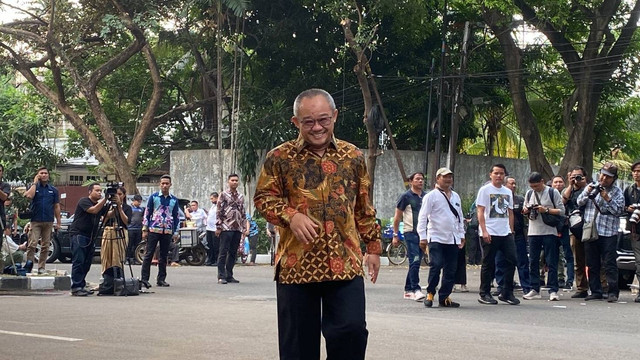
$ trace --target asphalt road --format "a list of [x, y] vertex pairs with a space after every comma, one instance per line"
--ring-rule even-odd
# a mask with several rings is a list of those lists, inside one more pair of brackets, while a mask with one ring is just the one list
[[[55, 292], [38, 295], [0, 295], [0, 359], [277, 359], [276, 300], [271, 266], [248, 267], [239, 265], [234, 273], [241, 284], [216, 284], [214, 268], [208, 267], [191, 267], [169, 268], [167, 280], [172, 287], [149, 289], [153, 292], [135, 297], [72, 297], [67, 293]], [[367, 359], [486, 359], [509, 358], [525, 359], [636, 358], [640, 355], [640, 304], [633, 303], [634, 295], [627, 291], [621, 293], [620, 303], [591, 302], [569, 299], [571, 293], [563, 292], [559, 303], [542, 300], [524, 301], [519, 307], [503, 304], [491, 306], [478, 304], [479, 268], [468, 268], [470, 293], [454, 294], [453, 298], [463, 306], [458, 309], [425, 308], [421, 303], [401, 299], [407, 267], [383, 267], [377, 284], [367, 284], [367, 320], [370, 333]], [[89, 281], [98, 283], [100, 265], [95, 263], [88, 277]], [[69, 270], [69, 265], [56, 263], [48, 266]], [[425, 286], [428, 268], [422, 267], [421, 276]], [[137, 277], [141, 268], [135, 265], [134, 272]], [[152, 277], [157, 273], [152, 267]]]

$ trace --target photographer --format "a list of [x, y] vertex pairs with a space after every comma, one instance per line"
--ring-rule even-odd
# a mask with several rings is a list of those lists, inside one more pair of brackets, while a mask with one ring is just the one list
[[[640, 281], [640, 202], [640, 160], [631, 166], [632, 177], [635, 183], [624, 190], [625, 207], [627, 214], [627, 230], [631, 231], [631, 243], [634, 253], [635, 258], [636, 274], [638, 281]], [[640, 303], [640, 292], [635, 299], [635, 303]]]
[[108, 287], [112, 285], [113, 278], [122, 276], [122, 266], [126, 253], [127, 244], [128, 240], [127, 227], [132, 214], [132, 209], [126, 202], [126, 189], [122, 186], [110, 184], [105, 192], [105, 196], [107, 199], [106, 207], [108, 210], [104, 220], [104, 227], [102, 236], [101, 251], [101, 257], [103, 284]]
[[533, 171], [528, 178], [530, 189], [526, 194], [522, 213], [528, 216], [529, 220], [528, 236], [530, 248], [530, 269], [531, 291], [522, 297], [527, 300], [540, 299], [540, 280], [539, 261], [542, 248], [544, 247], [545, 261], [549, 269], [548, 281], [550, 301], [558, 301], [559, 297], [557, 293], [559, 289], [558, 282], [558, 265], [560, 241], [556, 227], [548, 225], [544, 222], [542, 214], [562, 215], [565, 211], [560, 194], [556, 189], [545, 185], [542, 175]]
[[105, 206], [107, 198], [102, 198], [102, 189], [98, 183], [92, 183], [89, 187], [89, 193], [88, 197], [81, 198], [78, 203], [75, 212], [73, 221], [69, 228], [71, 239], [72, 263], [71, 278], [72, 282], [71, 289], [71, 295], [76, 296], [85, 296], [90, 295], [94, 292], [85, 289], [85, 278], [91, 266], [93, 256], [95, 249], [94, 238], [98, 229], [100, 217], [106, 213], [107, 209]]
[[[4, 172], [4, 166], [0, 164], [0, 232], [4, 232], [4, 229], [11, 226], [11, 224], [8, 224], [6, 220], [4, 202], [9, 199], [10, 191], [11, 193], [11, 188], [9, 184], [2, 181], [2, 177]], [[2, 246], [3, 238], [5, 236], [0, 236], [0, 246]]]
[[600, 279], [600, 271], [603, 261], [607, 281], [609, 285], [608, 302], [617, 302], [619, 294], [618, 279], [618, 271], [616, 260], [617, 235], [619, 226], [619, 216], [624, 212], [624, 197], [622, 191], [613, 183], [617, 178], [617, 167], [612, 163], [606, 162], [600, 171], [597, 184], [589, 184], [579, 196], [577, 202], [578, 206], [585, 206], [584, 223], [588, 224], [596, 216], [595, 224], [598, 236], [597, 240], [584, 243], [589, 282], [591, 293], [584, 300], [598, 300], [603, 299], [603, 291]]
[[[575, 278], [577, 290], [570, 298], [585, 298], [588, 294], [589, 287], [586, 274], [586, 264], [584, 246], [582, 242], [582, 223], [580, 223], [570, 228], [570, 245], [573, 252], [575, 265]], [[578, 206], [577, 199], [586, 187], [587, 183], [586, 172], [584, 168], [580, 166], [575, 166], [569, 175], [570, 186], [566, 187], [562, 193], [562, 200], [565, 205], [566, 210], [566, 214], [570, 215], [577, 210], [578, 214], [572, 215], [577, 219], [584, 217], [585, 206]], [[571, 224], [571, 216], [570, 218], [570, 226]]]

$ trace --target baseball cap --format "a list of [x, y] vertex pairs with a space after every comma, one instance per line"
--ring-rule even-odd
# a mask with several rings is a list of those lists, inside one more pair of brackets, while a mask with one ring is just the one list
[[445, 167], [438, 169], [436, 173], [436, 176], [442, 176], [450, 174], [453, 174], [453, 172], [449, 169]]
[[606, 162], [600, 171], [603, 174], [612, 177], [616, 177], [617, 175], [618, 170], [616, 165], [610, 162]]

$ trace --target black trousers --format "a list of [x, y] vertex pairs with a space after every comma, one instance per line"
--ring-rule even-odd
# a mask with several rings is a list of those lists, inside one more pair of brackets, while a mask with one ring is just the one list
[[221, 231], [219, 238], [220, 243], [218, 261], [218, 279], [229, 279], [233, 277], [233, 270], [236, 260], [238, 248], [242, 234], [240, 231]]
[[455, 284], [467, 285], [466, 264], [467, 266], [466, 257], [466, 242], [465, 245], [462, 249], [458, 249], [457, 265], [456, 269], [455, 280]]
[[332, 281], [303, 284], [277, 284], [278, 333], [280, 360], [311, 360], [320, 359], [321, 332], [325, 339], [327, 359], [332, 360], [356, 360], [365, 359], [368, 332], [366, 328], [365, 313], [364, 281], [362, 277], [358, 276], [351, 280], [343, 281]]
[[140, 243], [142, 239], [142, 230], [140, 229], [129, 229], [128, 232], [129, 242], [127, 248], [126, 255], [127, 259], [131, 260], [136, 258], [135, 255], [135, 250]]
[[513, 235], [501, 236], [496, 236], [492, 235], [490, 245], [482, 240], [483, 244], [483, 255], [481, 271], [481, 282], [479, 295], [482, 296], [486, 294], [490, 294], [491, 288], [491, 284], [495, 275], [495, 259], [497, 251], [502, 251], [505, 257], [504, 280], [503, 294], [509, 294], [513, 292], [513, 282], [515, 269], [517, 262], [515, 243]]
[[607, 237], [603, 236], [599, 236], [598, 240], [584, 243], [586, 262], [588, 269], [589, 288], [593, 294], [598, 294], [602, 295], [603, 290], [600, 278], [601, 268], [603, 264], [608, 285], [608, 294], [619, 295], [618, 277], [619, 275], [616, 261], [617, 255], [616, 246], [617, 248], [617, 236], [611, 236]]
[[160, 247], [160, 252], [158, 256], [158, 272], [157, 281], [165, 281], [166, 277], [166, 269], [169, 246], [172, 240], [172, 234], [160, 234], [152, 232], [148, 233], [146, 249], [141, 271], [141, 280], [148, 281], [150, 277], [150, 267], [158, 243]]
[[220, 242], [218, 237], [216, 236], [215, 231], [208, 231], [208, 229], [206, 233], [208, 246], [206, 265], [210, 265], [216, 263], [218, 258]]

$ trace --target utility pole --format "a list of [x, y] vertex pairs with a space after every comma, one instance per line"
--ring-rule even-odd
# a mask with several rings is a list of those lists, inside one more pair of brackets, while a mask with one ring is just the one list
[[459, 126], [461, 115], [459, 112], [463, 99], [462, 99], [464, 87], [464, 79], [466, 72], [468, 54], [467, 50], [470, 30], [470, 24], [468, 20], [465, 24], [461, 54], [460, 71], [452, 101], [451, 124], [451, 131], [449, 141], [449, 145], [447, 157], [447, 166], [451, 171], [455, 172], [455, 160], [457, 149]]
[[435, 183], [436, 172], [439, 167], [440, 169], [441, 144], [442, 130], [442, 124], [444, 101], [444, 78], [446, 74], [446, 36], [448, 28], [448, 18], [447, 14], [448, 2], [445, 0], [444, 3], [443, 13], [442, 34], [441, 57], [441, 71], [438, 90], [439, 94], [438, 110], [436, 143], [435, 144], [435, 166], [431, 169], [429, 189], [432, 188]]
[[433, 88], [433, 84], [435, 65], [435, 60], [433, 57], [432, 59], [430, 71], [429, 88], [429, 97], [427, 117], [426, 121], [427, 123], [426, 130], [425, 153], [425, 163], [423, 173], [425, 177], [428, 173], [429, 165], [428, 167], [429, 159], [429, 143], [431, 132], [431, 118], [432, 102]]

